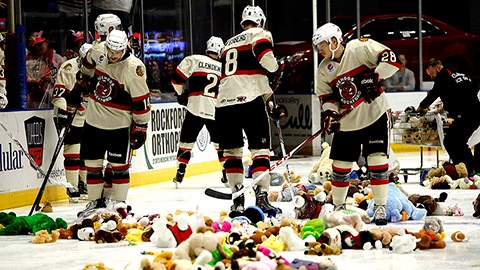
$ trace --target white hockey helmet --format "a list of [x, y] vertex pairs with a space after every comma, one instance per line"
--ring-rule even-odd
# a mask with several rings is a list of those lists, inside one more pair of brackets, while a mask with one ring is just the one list
[[340, 28], [336, 25], [330, 22], [323, 25], [315, 31], [312, 37], [312, 40], [313, 46], [316, 50], [318, 44], [324, 41], [326, 41], [329, 45], [331, 42], [331, 37], [335, 37], [340, 44], [343, 40], [342, 37], [342, 32]]
[[95, 29], [101, 37], [102, 36], [108, 35], [111, 29], [117, 29], [121, 26], [121, 22], [120, 18], [116, 15], [108, 13], [109, 14], [102, 14], [97, 17], [94, 24], [95, 25]]
[[243, 24], [247, 21], [251, 21], [263, 27], [265, 26], [266, 18], [263, 11], [260, 7], [256, 6], [251, 6], [249, 5], [244, 8], [242, 15], [242, 20], [240, 24], [241, 24], [242, 28], [244, 27]]
[[220, 54], [220, 53], [224, 47], [224, 43], [222, 39], [218, 37], [213, 36], [207, 41], [206, 45], [207, 45], [206, 53], [211, 52], [213, 53]]
[[80, 58], [84, 58], [89, 50], [93, 47], [93, 45], [88, 43], [85, 43], [80, 47], [79, 52], [79, 56]]
[[126, 49], [128, 44], [128, 39], [126, 34], [124, 31], [115, 29], [110, 32], [107, 36], [106, 41], [106, 45], [109, 49], [117, 51]]

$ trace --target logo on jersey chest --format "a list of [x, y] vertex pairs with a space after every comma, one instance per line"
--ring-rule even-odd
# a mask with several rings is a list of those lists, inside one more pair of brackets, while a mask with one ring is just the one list
[[353, 77], [346, 76], [341, 78], [337, 81], [335, 85], [339, 92], [340, 97], [342, 105], [343, 104], [352, 104], [356, 102], [360, 97], [360, 93], [358, 90]]
[[112, 78], [103, 75], [98, 77], [98, 81], [94, 93], [96, 99], [102, 102], [108, 102], [112, 100], [114, 98], [115, 94], [115, 83]]
[[333, 73], [335, 71], [335, 67], [334, 67], [333, 63], [329, 63], [329, 65], [328, 63], [326, 67], [328, 72], [329, 73]]

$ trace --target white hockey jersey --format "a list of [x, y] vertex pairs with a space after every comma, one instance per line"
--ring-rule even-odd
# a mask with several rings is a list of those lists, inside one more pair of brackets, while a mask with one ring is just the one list
[[319, 66], [317, 74], [317, 85], [315, 91], [321, 102], [323, 111], [329, 109], [341, 112], [353, 105], [354, 109], [340, 120], [340, 127], [341, 131], [349, 131], [358, 130], [366, 127], [373, 123], [381, 117], [389, 107], [386, 97], [382, 90], [382, 94], [371, 103], [365, 102], [364, 95], [360, 86], [361, 82], [368, 73], [375, 72], [379, 74], [379, 81], [383, 80], [391, 76], [400, 68], [400, 64], [396, 63], [396, 57], [392, 50], [380, 43], [373, 40], [363, 39], [351, 40], [346, 46], [341, 58], [332, 60], [329, 58], [324, 58]]
[[185, 84], [188, 79], [188, 85], [187, 89], [188, 93], [188, 97], [187, 110], [194, 115], [208, 119], [214, 119], [215, 113], [215, 105], [221, 73], [221, 63], [218, 61], [206, 55], [192, 55], [183, 59], [177, 67], [176, 71], [172, 78], [172, 85], [179, 96], [183, 93]]
[[110, 63], [107, 57], [106, 43], [103, 42], [92, 47], [83, 60], [82, 72], [89, 76], [94, 76], [97, 82], [95, 89], [90, 95], [90, 99], [86, 116], [87, 123], [101, 129], [111, 130], [121, 128], [130, 127], [133, 121], [139, 124], [143, 124], [148, 123], [149, 119], [150, 105], [149, 99], [150, 95], [146, 82], [146, 77], [145, 66], [141, 61], [127, 51], [125, 55], [117, 63]]
[[222, 53], [222, 74], [216, 106], [220, 107], [244, 103], [252, 101], [260, 95], [268, 96], [272, 94], [272, 90], [269, 85], [266, 71], [270, 72], [274, 72], [278, 67], [272, 48], [273, 42], [271, 33], [261, 28], [250, 28], [231, 38], [226, 42], [225, 47]]
[[71, 125], [78, 127], [83, 127], [85, 119], [86, 105], [88, 101], [88, 97], [82, 98], [82, 94], [86, 94], [86, 89], [78, 89], [76, 76], [78, 71], [80, 70], [79, 65], [79, 58], [73, 58], [68, 60], [62, 64], [57, 75], [56, 82], [53, 92], [53, 98], [52, 102], [56, 110], [58, 108], [72, 112], [74, 111], [76, 106], [80, 104], [81, 106], [77, 111], [77, 112]]

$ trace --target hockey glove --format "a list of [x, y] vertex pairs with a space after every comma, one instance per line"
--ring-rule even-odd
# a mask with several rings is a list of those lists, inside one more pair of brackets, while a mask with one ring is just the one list
[[180, 95], [179, 96], [177, 92], [176, 92], [173, 94], [177, 97], [177, 101], [180, 105], [187, 106], [188, 102], [188, 93], [189, 92], [185, 91]]
[[65, 127], [68, 126], [69, 123], [73, 115], [73, 113], [72, 113], [60, 108], [58, 108], [57, 113], [57, 124], [60, 129]]
[[135, 150], [139, 148], [145, 143], [148, 124], [139, 124], [133, 123], [132, 126], [130, 136], [130, 141], [131, 149]]
[[373, 72], [365, 75], [365, 76], [361, 81], [361, 88], [364, 95], [365, 100], [367, 103], [371, 103], [382, 93], [379, 84], [379, 77], [378, 73]]
[[276, 104], [272, 95], [266, 102], [266, 108], [269, 118], [273, 120], [273, 121], [277, 121], [285, 117], [285, 113], [282, 107]]
[[340, 117], [337, 112], [336, 112], [332, 110], [327, 110], [322, 113], [322, 122], [321, 120], [322, 129], [329, 134], [340, 130]]
[[274, 93], [281, 83], [281, 79], [283, 74], [283, 70], [285, 65], [283, 61], [278, 61], [278, 67], [276, 71], [271, 73], [267, 73], [268, 81], [269, 79], [269, 84], [272, 90]]

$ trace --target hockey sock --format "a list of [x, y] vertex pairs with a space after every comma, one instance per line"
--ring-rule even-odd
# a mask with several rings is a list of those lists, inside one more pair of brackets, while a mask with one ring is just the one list
[[367, 159], [368, 164], [371, 176], [371, 185], [373, 197], [376, 205], [385, 205], [387, 201], [388, 193], [388, 185], [389, 183], [387, 171], [388, 171], [388, 159], [386, 155], [382, 153], [375, 153], [368, 156]]
[[232, 149], [224, 149], [225, 161], [224, 166], [227, 176], [228, 181], [230, 186], [234, 192], [233, 187], [236, 185], [243, 185], [243, 165], [242, 160], [243, 148], [236, 148]]
[[194, 144], [195, 143], [191, 143], [179, 142], [179, 148], [177, 154], [177, 165], [180, 163], [188, 164], [190, 159], [191, 159], [191, 152], [193, 148]]
[[64, 158], [65, 156], [64, 162], [65, 174], [67, 181], [73, 185], [75, 187], [77, 187], [79, 179], [79, 171], [81, 163], [79, 151], [80, 151], [80, 144], [68, 144], [64, 145]]
[[129, 188], [130, 179], [129, 170], [130, 165], [128, 164], [120, 165], [122, 164], [112, 164], [113, 174], [113, 197], [115, 201], [126, 201]]
[[89, 200], [93, 201], [101, 198], [102, 194], [103, 186], [104, 182], [103, 171], [103, 160], [99, 159], [100, 160], [85, 160], [85, 164], [87, 169], [87, 187], [89, 196]]
[[[269, 170], [270, 164], [270, 159], [269, 150], [267, 149], [251, 149], [252, 159], [252, 167], [251, 165], [252, 176], [254, 180], [260, 175], [264, 172]], [[267, 177], [265, 177], [258, 182], [257, 184], [261, 189], [261, 191], [268, 191], [270, 186], [270, 175]]]
[[339, 161], [335, 160], [334, 159], [332, 167], [333, 171], [332, 184], [332, 199], [335, 206], [338, 206], [344, 204], [348, 192], [349, 184], [349, 177], [351, 170], [352, 162]]
[[219, 144], [217, 143], [213, 143], [215, 148], [217, 151], [217, 153], [218, 159], [221, 165], [222, 169], [224, 168], [225, 159], [224, 155], [224, 151], [223, 150], [219, 148]]

